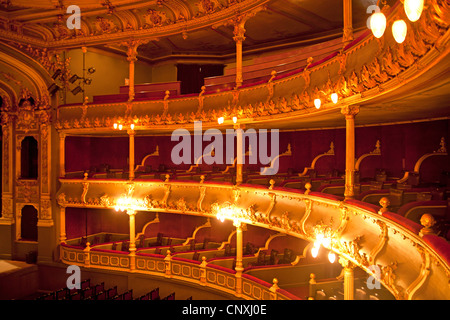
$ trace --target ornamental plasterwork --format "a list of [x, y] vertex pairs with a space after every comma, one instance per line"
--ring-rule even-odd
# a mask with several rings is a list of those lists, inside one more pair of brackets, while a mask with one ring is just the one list
[[[17, 27], [14, 22], [4, 21], [3, 26], [3, 33], [7, 38], [25, 43], [34, 43], [41, 47], [61, 48], [68, 44], [77, 46], [112, 42], [111, 35], [117, 42], [130, 37], [143, 38], [147, 37], [154, 38], [156, 34], [162, 37], [169, 35], [181, 33], [187, 29], [211, 26], [227, 20], [237, 12], [246, 12], [265, 4], [270, 0], [199, 0], [195, 2], [190, 2], [179, 0], [168, 0], [148, 3], [142, 2], [134, 4], [134, 8], [130, 9], [130, 4], [124, 10], [118, 6], [113, 6], [105, 13], [99, 15], [97, 10], [86, 10], [82, 11], [81, 29], [65, 30], [63, 22], [65, 15], [57, 15], [56, 21], [34, 25], [33, 34], [39, 32], [44, 35], [45, 39], [32, 37], [25, 35], [24, 29], [31, 28], [25, 25]], [[49, 20], [54, 19], [54, 15], [48, 17]], [[117, 30], [114, 34], [112, 30]]]

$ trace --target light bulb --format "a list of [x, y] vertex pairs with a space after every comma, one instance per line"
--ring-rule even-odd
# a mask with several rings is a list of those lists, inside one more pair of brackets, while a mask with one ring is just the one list
[[330, 251], [328, 255], [328, 260], [329, 258], [330, 263], [334, 263], [336, 259], [336, 255], [332, 252]]
[[338, 101], [338, 94], [336, 93], [332, 93], [331, 95], [331, 99], [334, 104], [336, 104]]
[[122, 130], [123, 126], [122, 124], [119, 124], [118, 128], [120, 129], [118, 130]]
[[392, 31], [394, 38], [397, 43], [401, 43], [405, 40], [407, 32], [407, 26], [404, 20], [397, 20], [393, 23], [392, 27]]
[[117, 129], [118, 125], [117, 123], [114, 123], [113, 127], [115, 128], [113, 129]]
[[420, 17], [423, 10], [424, 4], [424, 0], [405, 0], [404, 3], [404, 9], [407, 16], [410, 21], [413, 22], [417, 21]]
[[321, 105], [321, 100], [317, 98], [317, 99], [314, 100], [314, 104], [317, 110], [318, 109], [319, 109]]
[[311, 250], [311, 254], [313, 258], [316, 258], [318, 256], [319, 248], [320, 247], [313, 247]]
[[133, 124], [130, 125], [131, 130], [134, 130], [135, 125]]
[[218, 120], [218, 124], [222, 124], [224, 121], [224, 117], [219, 117]]
[[233, 118], [233, 123], [237, 123], [237, 118], [235, 115]]
[[381, 12], [377, 12], [373, 14], [372, 15], [370, 19], [370, 25], [373, 35], [377, 38], [381, 38], [383, 35], [386, 28], [386, 19], [385, 15]]
[[331, 239], [329, 238], [324, 238], [324, 240], [322, 242], [323, 246], [326, 247], [330, 247], [331, 243]]

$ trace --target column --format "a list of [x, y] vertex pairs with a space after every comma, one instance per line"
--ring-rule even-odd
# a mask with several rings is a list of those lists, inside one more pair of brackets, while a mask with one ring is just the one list
[[127, 43], [128, 50], [127, 51], [127, 59], [129, 62], [129, 97], [128, 101], [130, 101], [134, 100], [135, 92], [134, 84], [135, 66], [135, 61], [137, 61], [137, 48], [140, 43], [139, 43], [135, 41], [131, 41]]
[[129, 216], [130, 239], [129, 251], [130, 253], [130, 270], [135, 270], [135, 254], [136, 250], [135, 239], [135, 219], [136, 211], [134, 210], [129, 209], [128, 208], [127, 213]]
[[344, 279], [344, 300], [354, 300], [354, 269], [355, 265], [350, 261], [346, 259], [340, 257], [339, 262], [343, 267]]
[[236, 264], [235, 268], [236, 274], [236, 292], [238, 296], [240, 296], [242, 292], [242, 271], [244, 270], [242, 261], [243, 253], [243, 240], [242, 229], [243, 225], [240, 221], [236, 221], [235, 220], [234, 225], [236, 228]]
[[59, 157], [60, 167], [60, 171], [59, 175], [60, 177], [64, 177], [65, 175], [65, 140], [66, 134], [60, 132], [59, 135], [60, 142], [59, 145], [60, 154]]
[[242, 44], [245, 39], [244, 34], [245, 34], [244, 21], [243, 22], [242, 20], [234, 24], [234, 35], [233, 40], [235, 41], [236, 45], [236, 88], [239, 88], [242, 84], [243, 80], [242, 71]]
[[243, 130], [241, 129], [239, 124], [235, 124], [234, 127], [236, 131], [237, 150], [236, 169], [236, 185], [240, 185], [243, 181], [243, 166], [244, 160], [243, 139]]
[[355, 165], [355, 117], [359, 112], [359, 106], [345, 106], [341, 108], [341, 113], [345, 116], [346, 122], [346, 159], [345, 182], [345, 189], [344, 193], [345, 199], [354, 199], [354, 187]]
[[135, 165], [135, 132], [133, 129], [129, 129], [127, 132], [129, 135], [129, 180], [133, 180], [135, 177], [134, 169]]
[[343, 44], [347, 44], [353, 40], [352, 16], [352, 0], [343, 0], [343, 13], [344, 15], [343, 20], [344, 24], [343, 31]]
[[65, 243], [67, 239], [66, 236], [66, 227], [65, 218], [66, 214], [65, 213], [66, 207], [61, 206], [60, 209], [60, 243]]

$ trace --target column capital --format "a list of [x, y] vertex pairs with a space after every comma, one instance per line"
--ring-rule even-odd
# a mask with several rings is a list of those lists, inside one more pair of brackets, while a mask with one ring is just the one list
[[246, 40], [244, 35], [246, 31], [246, 30], [244, 27], [244, 25], [239, 23], [234, 25], [234, 29], [233, 33], [234, 35], [233, 40], [238, 43], [239, 42], [241, 43]]
[[127, 59], [129, 62], [133, 62], [137, 60], [137, 49], [139, 46], [140, 45], [144, 43], [145, 42], [141, 40], [131, 39], [132, 40], [125, 41], [120, 44], [127, 47]]
[[356, 116], [359, 112], [360, 110], [360, 106], [356, 105], [347, 105], [342, 107], [341, 108], [341, 112], [344, 116], [348, 117], [352, 117]]
[[342, 267], [346, 269], [353, 269], [357, 266], [354, 263], [347, 259], [342, 257], [339, 257], [339, 265], [340, 263]]

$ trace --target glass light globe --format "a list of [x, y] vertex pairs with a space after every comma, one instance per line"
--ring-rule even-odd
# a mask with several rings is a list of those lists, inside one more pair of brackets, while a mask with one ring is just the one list
[[401, 43], [405, 40], [407, 32], [407, 26], [404, 20], [397, 20], [393, 23], [392, 28], [393, 36], [397, 43]]
[[334, 263], [336, 259], [336, 255], [332, 252], [330, 251], [328, 255], [328, 260], [329, 258], [330, 263]]
[[407, 16], [409, 20], [413, 22], [417, 21], [420, 17], [423, 10], [424, 4], [424, 0], [405, 0], [404, 3], [404, 9]]
[[381, 38], [383, 35], [386, 28], [386, 19], [385, 15], [381, 12], [377, 12], [371, 15], [370, 24], [373, 35], [377, 38]]
[[316, 258], [318, 256], [319, 248], [320, 247], [313, 247], [311, 250], [311, 254], [313, 258]]
[[318, 109], [319, 109], [321, 105], [321, 100], [320, 99], [316, 99], [314, 100], [314, 104], [317, 110]]
[[331, 95], [331, 99], [334, 104], [336, 104], [338, 101], [338, 94], [336, 93], [332, 93]]

